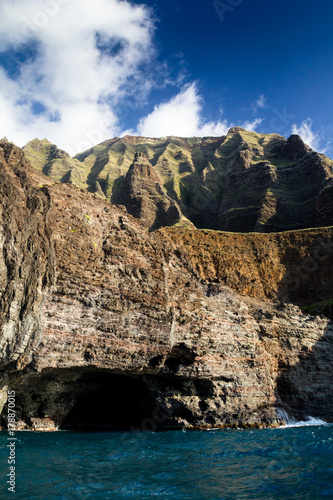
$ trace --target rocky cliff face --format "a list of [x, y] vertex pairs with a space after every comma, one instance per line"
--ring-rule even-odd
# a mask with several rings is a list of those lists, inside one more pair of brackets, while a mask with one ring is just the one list
[[17, 417], [21, 428], [44, 429], [161, 429], [240, 425], [249, 426], [275, 425], [281, 422], [276, 409], [283, 408], [301, 419], [308, 414], [332, 421], [333, 400], [332, 383], [333, 328], [329, 318], [304, 315], [300, 307], [332, 299], [332, 228], [276, 234], [235, 234], [171, 228], [150, 232], [147, 226], [130, 215], [124, 208], [115, 206], [98, 196], [68, 184], [52, 183], [49, 178], [31, 168], [18, 148], [0, 143], [1, 205], [1, 341], [3, 346], [1, 364], [1, 391], [2, 421], [5, 426], [7, 389], [15, 390]]
[[[74, 183], [118, 204], [119, 190], [123, 195], [129, 187], [128, 173], [136, 153], [144, 154], [158, 177], [163, 194], [151, 194], [149, 203], [154, 212], [159, 211], [158, 206], [152, 207], [153, 199], [170, 198], [179, 206], [183, 217], [188, 219], [198, 228], [246, 232], [252, 231], [269, 232], [323, 226], [333, 224], [330, 188], [333, 177], [333, 162], [324, 155], [316, 153], [303, 143], [299, 136], [293, 135], [287, 140], [276, 134], [258, 134], [234, 126], [225, 137], [187, 138], [170, 137], [159, 139], [127, 136], [106, 141], [77, 156], [73, 160], [67, 157], [60, 168], [59, 157], [65, 153], [55, 149], [47, 158], [37, 152], [43, 148], [44, 141], [29, 143], [25, 151], [33, 165], [58, 181]], [[162, 219], [153, 226], [173, 225], [174, 217]], [[56, 166], [49, 167], [55, 160]]]
[[136, 153], [135, 158], [127, 173], [119, 192], [114, 199], [117, 204], [124, 205], [129, 213], [143, 222], [152, 230], [165, 226], [181, 226], [194, 227], [192, 223], [182, 215], [181, 211], [177, 203], [168, 196], [163, 188], [161, 181], [154, 168], [152, 167], [143, 153]]
[[0, 280], [1, 308], [0, 329], [1, 333], [0, 342], [0, 361], [2, 365], [9, 364], [26, 355], [29, 357], [33, 348], [40, 339], [41, 327], [40, 314], [43, 303], [54, 280], [54, 263], [55, 259], [51, 242], [51, 230], [48, 220], [50, 208], [50, 199], [47, 188], [38, 189], [32, 185], [28, 176], [29, 163], [24, 156], [22, 151], [8, 143], [0, 143], [0, 197], [1, 201], [0, 218]]

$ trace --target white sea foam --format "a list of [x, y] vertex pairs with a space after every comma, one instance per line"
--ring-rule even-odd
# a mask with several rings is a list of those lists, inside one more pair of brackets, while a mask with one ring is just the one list
[[309, 416], [306, 417], [306, 420], [298, 421], [293, 417], [289, 415], [288, 414], [286, 410], [280, 408], [278, 409], [277, 410], [277, 416], [282, 419], [286, 422], [286, 425], [281, 426], [280, 428], [300, 427], [311, 426], [325, 426], [329, 425], [328, 423], [318, 418], [313, 417]]

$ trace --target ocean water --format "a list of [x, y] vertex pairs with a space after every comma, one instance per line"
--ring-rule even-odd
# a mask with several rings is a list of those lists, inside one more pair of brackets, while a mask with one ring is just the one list
[[333, 426], [321, 425], [308, 425], [319, 423], [312, 421], [278, 429], [242, 430], [180, 431], [155, 433], [143, 432], [134, 433], [130, 432], [83, 433], [75, 432], [40, 433], [16, 432], [16, 493], [7, 491], [6, 478], [8, 471], [8, 433], [0, 432], [0, 465], [2, 477], [0, 499], [11, 498], [28, 500], [49, 499], [105, 499], [129, 499], [140, 500], [159, 497], [178, 500], [256, 499], [333, 499]]

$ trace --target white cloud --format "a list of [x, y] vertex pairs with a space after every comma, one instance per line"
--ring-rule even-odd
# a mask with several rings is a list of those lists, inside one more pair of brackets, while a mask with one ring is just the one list
[[[145, 5], [134, 5], [128, 0], [0, 0], [0, 52], [9, 57], [14, 57], [17, 50], [29, 57], [19, 64], [15, 74], [7, 73], [0, 65], [0, 137], [6, 136], [20, 146], [35, 137], [48, 139], [73, 155], [105, 140], [122, 134], [116, 111], [129, 99], [138, 105], [146, 101], [153, 86], [181, 85], [182, 79], [170, 81], [165, 64], [156, 62], [156, 54], [153, 42], [154, 19], [152, 11]], [[137, 131], [140, 135], [155, 136], [177, 135], [182, 136], [224, 136], [232, 125], [226, 120], [208, 121], [204, 119], [202, 100], [195, 82], [182, 88], [177, 95], [167, 102], [155, 106], [154, 111], [139, 121]], [[252, 131], [262, 122], [259, 118], [241, 125]]]
[[263, 94], [261, 95], [260, 95], [256, 101], [251, 105], [254, 112], [256, 114], [259, 109], [263, 109], [267, 107], [266, 100], [265, 96]]
[[258, 118], [251, 121], [245, 121], [242, 125], [241, 123], [241, 127], [249, 131], [251, 131], [256, 132], [259, 125], [262, 123], [263, 119], [259, 118]]
[[[196, 82], [182, 89], [180, 93], [167, 102], [157, 105], [151, 113], [140, 121], [138, 127], [138, 134], [143, 136], [160, 137], [171, 135], [187, 137], [196, 136], [202, 137], [207, 136], [220, 136], [225, 135], [234, 124], [230, 123], [226, 120], [213, 122], [206, 122], [202, 115], [202, 99], [198, 92]], [[261, 123], [262, 119], [257, 119], [252, 122], [246, 122], [240, 126], [249, 130], [254, 130]]]
[[295, 124], [292, 125], [292, 134], [296, 134], [300, 136], [305, 144], [307, 144], [311, 148], [316, 151], [320, 151], [320, 141], [319, 132], [314, 132], [312, 129], [313, 124], [311, 119], [307, 118], [298, 126]]
[[[155, 57], [152, 41], [153, 24], [150, 10], [142, 5], [134, 6], [126, 0], [39, 0], [2, 0], [0, 4], [0, 51], [16, 50], [33, 43], [37, 50], [36, 57], [21, 63], [19, 75], [14, 78], [0, 69], [0, 138], [4, 135], [21, 146], [33, 137], [47, 138], [73, 154], [119, 133], [117, 118], [113, 110], [115, 105], [127, 95], [135, 95], [137, 99], [148, 94], [154, 82], [141, 72], [142, 64], [148, 63]], [[47, 108], [44, 114], [34, 114], [33, 106], [37, 102]], [[114, 48], [113, 53], [105, 50], [111, 44]]]
[[195, 136], [199, 125], [199, 116], [201, 108], [196, 89], [196, 85], [192, 84], [169, 101], [155, 106], [154, 111], [141, 120], [138, 125], [138, 133], [143, 136], [148, 136], [161, 137], [170, 135], [181, 136]]

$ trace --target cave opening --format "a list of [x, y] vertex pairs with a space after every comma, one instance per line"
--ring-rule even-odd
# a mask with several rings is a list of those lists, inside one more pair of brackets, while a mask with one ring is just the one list
[[[85, 372], [77, 381], [74, 390], [75, 402], [60, 426], [61, 430], [82, 430], [86, 431], [107, 430], [118, 431], [142, 429], [142, 423], [152, 421], [152, 416], [156, 410], [156, 403], [148, 388], [144, 377], [137, 377], [106, 372]], [[149, 422], [146, 429], [149, 430]]]
[[[24, 426], [33, 429], [51, 430], [55, 427], [61, 430], [84, 431], [158, 431], [182, 428], [186, 420], [190, 425], [195, 424], [197, 417], [195, 408], [192, 403], [193, 397], [203, 399], [212, 395], [212, 389], [208, 383], [176, 376], [170, 369], [166, 372], [141, 374], [121, 373], [91, 366], [66, 369], [47, 369], [40, 373], [27, 373], [25, 377], [18, 379], [16, 384], [12, 384], [16, 393], [17, 420]], [[179, 352], [174, 350], [170, 364], [174, 364]], [[161, 362], [158, 357], [153, 363]]]

